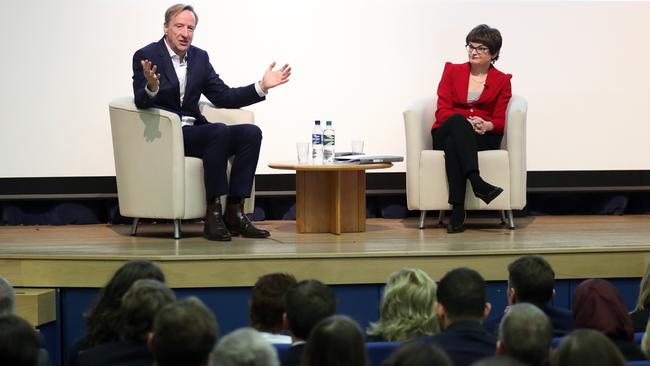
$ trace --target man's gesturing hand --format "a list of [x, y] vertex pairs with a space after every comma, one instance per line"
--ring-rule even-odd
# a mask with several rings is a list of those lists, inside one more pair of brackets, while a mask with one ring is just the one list
[[159, 90], [160, 82], [160, 74], [156, 72], [157, 66], [150, 61], [145, 59], [146, 60], [141, 60], [141, 64], [143, 69], [143, 73], [148, 82], [147, 86], [150, 91], [155, 93]]
[[264, 91], [268, 91], [268, 90], [284, 83], [288, 82], [291, 74], [291, 67], [287, 64], [278, 70], [272, 70], [276, 66], [276, 62], [273, 62], [267, 69], [265, 72], [260, 86], [261, 86]]

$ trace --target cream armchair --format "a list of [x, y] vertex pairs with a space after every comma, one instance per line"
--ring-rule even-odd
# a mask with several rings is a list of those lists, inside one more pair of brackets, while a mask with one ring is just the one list
[[[502, 222], [506, 220], [506, 211], [509, 229], [515, 228], [512, 210], [523, 209], [526, 204], [526, 127], [527, 103], [525, 99], [519, 96], [513, 95], [508, 106], [506, 120], [506, 128], [501, 150], [482, 151], [478, 153], [481, 176], [488, 182], [503, 188], [504, 192], [488, 205], [473, 195], [470, 184], [467, 185], [465, 205], [467, 210], [500, 210]], [[419, 103], [403, 113], [404, 117], [406, 141], [406, 180], [407, 202], [409, 210], [421, 210], [419, 227], [423, 229], [427, 210], [439, 210], [439, 222], [442, 223], [445, 210], [452, 209], [448, 202], [448, 192], [443, 151], [432, 150], [431, 127], [433, 123], [436, 104], [435, 98]]]
[[[159, 109], [137, 109], [131, 97], [122, 97], [112, 101], [109, 105], [120, 214], [124, 216], [134, 218], [131, 234], [136, 235], [140, 218], [172, 219], [174, 223], [174, 238], [179, 239], [181, 235], [180, 223], [182, 219], [194, 219], [204, 217], [206, 209], [203, 164], [200, 158], [188, 157], [184, 156], [184, 145], [180, 119], [177, 114]], [[208, 120], [223, 122], [229, 124], [254, 123], [254, 115], [251, 111], [214, 108], [211, 104], [202, 102], [201, 110]], [[254, 192], [251, 192], [251, 198], [245, 201], [245, 212], [250, 213], [254, 207]]]

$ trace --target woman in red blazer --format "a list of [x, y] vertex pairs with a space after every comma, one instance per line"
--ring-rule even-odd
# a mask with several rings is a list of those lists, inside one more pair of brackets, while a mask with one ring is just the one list
[[437, 92], [438, 96], [437, 109], [431, 132], [434, 150], [444, 150], [446, 171], [449, 187], [449, 202], [453, 207], [447, 230], [450, 234], [464, 231], [465, 212], [464, 207], [466, 184], [470, 181], [474, 195], [488, 203], [497, 197], [503, 190], [484, 181], [479, 173], [477, 152], [482, 150], [499, 149], [504, 130], [506, 110], [511, 94], [510, 74], [506, 74], [496, 69], [493, 65], [498, 58], [502, 42], [501, 34], [498, 30], [485, 25], [479, 25], [470, 31], [466, 38], [466, 45], [469, 61], [463, 64], [446, 63]]

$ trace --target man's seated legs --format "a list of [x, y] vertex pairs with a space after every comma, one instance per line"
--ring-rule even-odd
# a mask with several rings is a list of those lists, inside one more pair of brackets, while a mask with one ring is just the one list
[[[268, 231], [257, 229], [243, 213], [243, 199], [250, 196], [261, 144], [261, 131], [257, 126], [248, 124], [228, 126], [222, 123], [211, 123], [206, 125], [183, 127], [185, 156], [199, 157], [203, 160], [205, 181], [206, 196], [208, 205], [205, 219], [204, 236], [210, 240], [231, 241], [231, 234], [249, 237], [269, 237]], [[228, 203], [226, 208], [225, 221], [222, 215], [222, 207], [219, 197], [228, 191]], [[230, 189], [228, 188], [227, 161], [230, 156], [234, 156], [230, 180]]]

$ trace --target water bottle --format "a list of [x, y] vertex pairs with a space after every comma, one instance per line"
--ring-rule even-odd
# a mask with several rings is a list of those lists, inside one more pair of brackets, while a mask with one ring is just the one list
[[320, 120], [316, 120], [314, 127], [312, 131], [312, 160], [313, 164], [323, 164], [323, 130], [320, 124]]
[[332, 126], [332, 121], [326, 121], [326, 126], [323, 133], [324, 157], [324, 162], [330, 164], [334, 162], [335, 154], [335, 131]]

